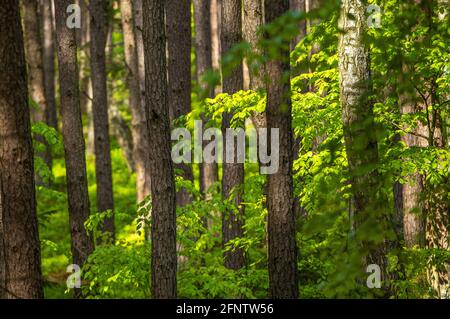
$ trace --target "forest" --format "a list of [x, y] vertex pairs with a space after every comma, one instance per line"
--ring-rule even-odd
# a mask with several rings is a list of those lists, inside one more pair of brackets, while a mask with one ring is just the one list
[[0, 299], [450, 299], [450, 0], [1, 0], [0, 13]]

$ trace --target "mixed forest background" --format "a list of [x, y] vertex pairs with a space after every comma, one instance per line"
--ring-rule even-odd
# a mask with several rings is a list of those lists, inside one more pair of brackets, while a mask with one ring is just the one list
[[[446, 0], [80, 0], [3, 0], [0, 5], [0, 298], [450, 298], [449, 204], [450, 184], [449, 124], [450, 120], [450, 3]], [[171, 130], [184, 127], [194, 131], [194, 121], [202, 121], [203, 127], [232, 128], [279, 129], [279, 170], [273, 174], [260, 174], [267, 161], [236, 163], [173, 163]]]

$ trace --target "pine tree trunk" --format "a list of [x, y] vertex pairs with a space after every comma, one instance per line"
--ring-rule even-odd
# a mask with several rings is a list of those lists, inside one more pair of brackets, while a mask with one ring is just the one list
[[[78, 81], [78, 71], [76, 37], [75, 29], [69, 29], [66, 25], [66, 21], [69, 15], [66, 11], [67, 7], [72, 4], [72, 0], [59, 0], [55, 2], [55, 12], [57, 43], [57, 51], [59, 66], [59, 79], [61, 102], [62, 133], [64, 142], [66, 169], [69, 217], [72, 241], [71, 246], [73, 262], [81, 267], [86, 262], [87, 258], [93, 251], [93, 243], [84, 226], [84, 223], [89, 216], [90, 210], [86, 169], [85, 150], [85, 144], [83, 136], [82, 127]], [[81, 296], [79, 289], [75, 289], [75, 297]]]
[[127, 81], [129, 89], [129, 100], [132, 116], [133, 157], [135, 162], [136, 176], [137, 199], [138, 203], [144, 200], [146, 196], [150, 194], [150, 181], [148, 171], [148, 142], [149, 138], [144, 106], [142, 102], [141, 96], [139, 72], [139, 63], [137, 47], [137, 33], [134, 20], [134, 7], [131, 0], [121, 0], [120, 4], [122, 19], [122, 23], [125, 52], [125, 60], [127, 67]]
[[[279, 168], [277, 172], [268, 176], [268, 243], [269, 283], [269, 293], [271, 298], [298, 298], [298, 276], [297, 263], [296, 226], [293, 202], [293, 183], [292, 179], [293, 143], [291, 112], [290, 85], [290, 80], [283, 80], [289, 70], [289, 50], [280, 52], [281, 60], [269, 60], [266, 66], [266, 74], [270, 80], [267, 84], [267, 102], [266, 113], [268, 130], [279, 129]], [[265, 23], [270, 23], [289, 10], [289, 0], [265, 0]]]
[[0, 33], [0, 42], [4, 45], [0, 46], [0, 105], [0, 298], [44, 298], [43, 291], [40, 265], [41, 261], [36, 208], [33, 157], [30, 123], [30, 115], [28, 103], [27, 76], [22, 29], [20, 18], [19, 4], [17, 0], [4, 0], [0, 7], [0, 22], [2, 26]]
[[[191, 10], [190, 1], [180, 0], [172, 0], [166, 2], [166, 27], [168, 48], [167, 52], [168, 58], [168, 85], [169, 93], [168, 97], [169, 105], [169, 114], [171, 123], [183, 115], [187, 115], [191, 110], [191, 40], [192, 36], [191, 31]], [[183, 206], [193, 201], [186, 189], [182, 188], [177, 192], [176, 199], [177, 206]], [[175, 164], [175, 168], [182, 171], [182, 177], [186, 180], [193, 180], [192, 168], [186, 163]]]
[[[202, 83], [202, 78], [207, 71], [212, 69], [212, 51], [211, 18], [211, 0], [194, 0], [195, 43], [197, 79], [203, 90], [207, 90], [207, 83]], [[218, 180], [218, 167], [217, 163], [203, 163], [201, 164], [200, 177], [200, 189], [203, 194]], [[205, 94], [207, 98], [212, 98], [214, 93], [212, 89]], [[205, 127], [208, 119], [203, 119], [203, 127]]]
[[[36, 105], [31, 110], [31, 115], [33, 123], [41, 122], [46, 123], [47, 102], [45, 96], [45, 85], [43, 67], [43, 51], [40, 30], [40, 26], [38, 10], [38, 1], [34, 0], [23, 0], [24, 14], [25, 47], [28, 70], [29, 95]], [[46, 145], [45, 151], [38, 155], [44, 160], [46, 164], [50, 167], [52, 162], [50, 150], [43, 136], [37, 136], [38, 141]], [[41, 184], [39, 176], [37, 177], [37, 182]]]
[[170, 146], [171, 145], [168, 94], [168, 89], [166, 79], [166, 49], [164, 11], [164, 0], [149, 0], [144, 2], [143, 8], [144, 26], [145, 71], [146, 83], [146, 113], [150, 137], [149, 146], [152, 151], [149, 155], [151, 176], [152, 214], [151, 236], [152, 250], [151, 268], [152, 272], [152, 298], [176, 298], [176, 272], [177, 268], [176, 237], [175, 185]]
[[[241, 204], [242, 198], [242, 191], [244, 179], [244, 165], [237, 162], [236, 155], [233, 163], [226, 163], [225, 150], [224, 146], [224, 155], [222, 183], [222, 192], [224, 199], [230, 199], [233, 189], [240, 188], [231, 199], [237, 209], [237, 214], [230, 209], [222, 213], [222, 242], [224, 247], [232, 239], [243, 236], [244, 209]], [[221, 48], [222, 56], [228, 52], [232, 47], [242, 41], [242, 23], [241, 0], [223, 0], [221, 4]], [[231, 71], [229, 75], [223, 76], [222, 88], [224, 93], [233, 94], [243, 89], [243, 72], [242, 63], [237, 67]], [[225, 267], [232, 269], [239, 269], [245, 266], [244, 252], [238, 248], [224, 252], [224, 261]], [[224, 113], [223, 116], [222, 126], [223, 136], [225, 136], [226, 129], [231, 127], [232, 113]], [[237, 143], [234, 143], [235, 147], [234, 154], [237, 154]]]
[[[91, 16], [90, 24], [91, 50], [91, 76], [93, 88], [93, 110], [95, 159], [97, 190], [97, 211], [102, 212], [115, 209], [114, 208], [112, 177], [112, 169], [110, 149], [109, 130], [107, 88], [106, 63], [106, 56], [105, 52], [108, 33], [108, 10], [110, 4], [108, 0], [91, 0], [89, 9]], [[113, 239], [115, 235], [114, 224], [114, 216], [104, 220], [103, 230], [111, 234]]]
[[[136, 46], [138, 58], [138, 67], [139, 79], [141, 91], [141, 97], [143, 105], [145, 106], [145, 69], [144, 56], [143, 33], [143, 7], [142, 0], [135, 0], [133, 10], [134, 8], [134, 16], [136, 31]], [[148, 185], [148, 189], [150, 189], [150, 185]]]
[[[221, 4], [222, 0], [211, 0], [211, 38], [212, 60], [212, 66], [215, 71], [220, 72], [221, 45], [220, 41], [221, 15]], [[214, 88], [214, 95], [220, 94], [222, 91], [221, 84]]]
[[42, 22], [43, 48], [43, 65], [45, 93], [45, 97], [47, 104], [46, 117], [46, 121], [49, 126], [58, 129], [57, 111], [56, 107], [55, 92], [55, 35], [54, 29], [53, 6], [53, 0], [42, 0], [41, 9]]

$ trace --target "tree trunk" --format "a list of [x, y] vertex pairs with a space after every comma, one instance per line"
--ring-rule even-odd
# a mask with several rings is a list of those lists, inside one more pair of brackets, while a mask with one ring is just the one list
[[137, 47], [137, 33], [142, 31], [136, 31], [133, 13], [134, 6], [131, 0], [121, 0], [120, 4], [121, 8], [122, 22], [125, 52], [125, 60], [127, 67], [127, 81], [129, 89], [129, 100], [132, 116], [133, 157], [135, 162], [137, 197], [137, 203], [142, 202], [146, 196], [150, 194], [150, 177], [148, 171], [148, 143], [149, 137], [144, 106], [141, 97], [139, 70], [139, 61]]
[[[136, 45], [138, 60], [138, 68], [139, 80], [141, 92], [141, 97], [144, 108], [145, 106], [145, 69], [143, 37], [143, 7], [142, 0], [135, 0], [133, 10], [134, 8], [134, 16], [136, 32]], [[150, 189], [150, 185], [148, 185], [148, 189]]]
[[43, 42], [43, 65], [45, 93], [45, 99], [47, 103], [46, 116], [46, 121], [49, 126], [58, 129], [57, 114], [55, 95], [55, 34], [54, 29], [53, 6], [53, 0], [42, 0], [41, 9]]
[[[237, 213], [230, 210], [223, 212], [222, 217], [222, 242], [224, 247], [232, 239], [243, 236], [244, 209], [241, 204], [242, 198], [242, 191], [244, 179], [244, 165], [237, 162], [236, 156], [234, 156], [234, 163], [226, 163], [225, 148], [224, 146], [222, 188], [222, 192], [224, 199], [230, 199], [233, 189], [239, 188], [235, 196], [231, 199], [236, 207]], [[222, 56], [228, 52], [231, 48], [242, 40], [242, 21], [241, 0], [223, 0], [221, 4], [221, 52]], [[227, 75], [223, 76], [222, 88], [224, 93], [233, 94], [243, 89], [243, 72], [242, 63]], [[244, 252], [239, 248], [224, 252], [224, 266], [231, 269], [239, 269], [245, 266]], [[225, 136], [226, 129], [231, 127], [232, 113], [224, 113], [223, 116], [222, 126], [223, 136]], [[237, 143], [234, 143], [234, 154], [237, 155]]]
[[[112, 177], [112, 169], [110, 149], [109, 130], [107, 88], [106, 63], [106, 57], [105, 52], [108, 33], [108, 9], [110, 4], [108, 0], [91, 0], [89, 9], [91, 16], [90, 24], [91, 50], [91, 76], [93, 88], [93, 110], [95, 159], [97, 190], [97, 211], [102, 212], [115, 209], [114, 208]], [[114, 225], [114, 215], [104, 220], [103, 231], [110, 233], [114, 241], [115, 234]]]
[[[195, 41], [197, 78], [200, 85], [203, 90], [208, 90], [208, 84], [202, 82], [202, 78], [207, 71], [213, 69], [212, 60], [212, 51], [211, 18], [211, 0], [194, 0], [194, 12], [195, 34]], [[218, 167], [217, 163], [203, 163], [201, 164], [200, 177], [200, 189], [203, 194], [218, 180]], [[212, 98], [214, 94], [213, 89], [206, 92], [205, 97]], [[203, 127], [205, 127], [208, 119], [203, 119]]]
[[[290, 80], [283, 80], [289, 70], [289, 50], [280, 52], [280, 60], [269, 60], [266, 66], [267, 75], [270, 80], [267, 84], [267, 102], [266, 113], [268, 130], [279, 129], [280, 137], [279, 153], [280, 165], [277, 172], [268, 176], [268, 243], [269, 283], [269, 293], [271, 298], [298, 298], [298, 276], [297, 263], [296, 226], [293, 202], [293, 183], [292, 179], [293, 141], [291, 115]], [[278, 1], [274, 0], [265, 0], [265, 15], [266, 23], [270, 23], [289, 10], [289, 0]]]
[[[224, 0], [211, 0], [211, 39], [212, 61], [212, 66], [215, 71], [220, 72], [221, 45], [220, 41], [221, 11], [221, 2]], [[214, 88], [214, 93], [215, 95], [219, 94], [223, 91], [220, 85]]]
[[340, 25], [344, 33], [340, 36], [339, 49], [340, 92], [345, 143], [352, 189], [354, 208], [354, 225], [356, 232], [365, 232], [360, 235], [363, 239], [359, 244], [364, 255], [360, 267], [361, 275], [365, 274], [366, 266], [370, 264], [377, 264], [382, 270], [382, 279], [386, 279], [387, 262], [386, 258], [387, 248], [386, 242], [367, 237], [367, 230], [369, 226], [375, 232], [386, 234], [390, 228], [386, 214], [387, 208], [383, 206], [386, 201], [379, 196], [380, 179], [376, 170], [378, 163], [378, 153], [373, 111], [373, 104], [370, 98], [372, 86], [370, 72], [370, 60], [368, 46], [364, 38], [366, 23], [365, 13], [366, 9], [361, 0], [345, 0], [342, 7]]
[[[28, 68], [28, 80], [30, 92], [29, 93], [31, 98], [36, 105], [31, 110], [31, 115], [33, 123], [41, 122], [46, 123], [47, 102], [45, 96], [45, 85], [43, 67], [43, 51], [40, 30], [40, 26], [38, 10], [38, 1], [34, 0], [23, 0], [24, 14], [25, 47], [26, 51], [26, 56]], [[51, 166], [51, 155], [50, 150], [43, 136], [37, 136], [38, 141], [46, 145], [45, 151], [39, 155], [50, 168]], [[40, 179], [37, 175], [37, 182], [40, 183]]]
[[0, 299], [31, 298], [44, 298], [43, 291], [40, 265], [41, 261], [36, 208], [33, 157], [28, 100], [27, 77], [23, 38], [18, 0], [5, 0], [0, 7], [0, 22], [2, 26], [0, 33], [0, 40], [3, 45], [0, 48], [0, 197]]
[[[191, 110], [191, 40], [192, 36], [191, 31], [191, 10], [190, 1], [182, 0], [172, 0], [166, 2], [166, 18], [168, 65], [168, 88], [169, 114], [171, 123], [182, 115], [187, 115]], [[177, 206], [183, 206], [193, 201], [185, 188], [178, 190], [176, 197]], [[182, 177], [186, 180], [193, 180], [193, 174], [190, 165], [183, 163], [175, 164], [175, 168], [182, 171]]]
[[[86, 170], [85, 149], [82, 127], [78, 81], [78, 71], [76, 37], [75, 29], [69, 29], [66, 25], [66, 21], [69, 15], [66, 11], [67, 7], [72, 4], [72, 0], [59, 0], [55, 2], [55, 13], [59, 69], [59, 77], [61, 104], [62, 132], [64, 143], [66, 167], [69, 219], [70, 223], [72, 240], [72, 255], [74, 263], [82, 267], [86, 260], [93, 250], [93, 244], [91, 239], [84, 227], [84, 223], [89, 216], [90, 208], [88, 192], [88, 186]], [[79, 289], [75, 289], [75, 294], [78, 298], [81, 294]]]
[[176, 224], [175, 187], [170, 145], [171, 145], [168, 95], [168, 89], [166, 79], [166, 51], [164, 9], [164, 1], [158, 0], [149, 0], [144, 2], [143, 8], [144, 26], [145, 71], [146, 83], [146, 113], [150, 137], [149, 146], [152, 151], [149, 155], [151, 176], [152, 214], [151, 234], [152, 252], [151, 268], [152, 272], [152, 298], [176, 298], [176, 275], [177, 265], [176, 242]]

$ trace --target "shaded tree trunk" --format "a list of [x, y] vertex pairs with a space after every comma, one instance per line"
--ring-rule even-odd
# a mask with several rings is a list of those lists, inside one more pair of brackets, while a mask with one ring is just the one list
[[[45, 85], [43, 67], [43, 51], [40, 30], [41, 25], [40, 25], [38, 9], [38, 1], [34, 0], [23, 0], [24, 14], [25, 45], [28, 70], [29, 95], [36, 105], [31, 108], [31, 115], [33, 123], [40, 122], [46, 123], [47, 102], [45, 95]], [[38, 155], [44, 160], [46, 164], [50, 167], [52, 162], [50, 150], [43, 136], [37, 136], [38, 141], [46, 145], [45, 151]], [[40, 183], [40, 179], [37, 175], [37, 182]]]
[[[293, 183], [292, 179], [293, 143], [291, 114], [290, 83], [289, 78], [283, 80], [289, 70], [289, 49], [280, 51], [280, 60], [270, 59], [266, 66], [266, 70], [269, 81], [267, 85], [267, 103], [266, 112], [268, 129], [279, 129], [279, 161], [280, 165], [277, 172], [268, 176], [268, 249], [269, 277], [269, 293], [271, 298], [298, 298], [298, 292], [297, 247], [295, 233], [295, 217], [293, 203]], [[274, 0], [265, 0], [265, 23], [270, 23], [289, 10], [289, 0], [278, 1]]]
[[[208, 90], [205, 92], [205, 97], [212, 98], [214, 94], [213, 90], [208, 88], [208, 84], [201, 81], [206, 71], [213, 69], [212, 60], [212, 51], [211, 18], [211, 0], [194, 0], [195, 43], [196, 57], [196, 64], [197, 78], [200, 85], [203, 90]], [[200, 175], [200, 189], [203, 194], [218, 180], [218, 167], [217, 163], [203, 163], [201, 164]], [[203, 119], [203, 127], [205, 127], [208, 119]]]
[[[109, 135], [108, 107], [107, 90], [106, 61], [106, 56], [105, 52], [108, 33], [108, 8], [110, 4], [108, 0], [91, 0], [89, 9], [91, 14], [90, 29], [91, 44], [90, 48], [91, 56], [91, 76], [93, 88], [93, 108], [95, 160], [97, 189], [97, 211], [102, 212], [115, 209], [114, 208], [112, 177], [112, 170]], [[104, 220], [103, 231], [111, 233], [113, 240], [115, 236], [114, 223], [114, 215]]]
[[[172, 0], [166, 2], [166, 21], [168, 66], [168, 88], [169, 114], [171, 123], [183, 115], [187, 115], [191, 110], [191, 40], [192, 36], [191, 31], [191, 10], [190, 1], [180, 0]], [[182, 188], [177, 192], [176, 199], [177, 206], [183, 206], [193, 201], [186, 189]], [[192, 168], [186, 163], [175, 164], [175, 168], [182, 171], [181, 176], [186, 180], [193, 180]]]
[[[143, 105], [145, 105], [145, 69], [143, 37], [143, 7], [142, 0], [135, 0], [133, 8], [134, 10], [134, 16], [136, 32], [136, 45], [138, 60], [138, 67], [139, 79], [141, 91], [141, 97]], [[150, 185], [147, 186], [150, 188]]]
[[15, 0], [5, 0], [0, 7], [0, 22], [2, 26], [0, 33], [0, 42], [4, 45], [0, 47], [0, 193], [0, 298], [44, 298], [43, 291], [40, 265], [41, 261], [36, 208], [32, 142], [30, 124], [30, 115], [28, 103], [27, 76], [22, 29], [20, 19], [19, 2]]
[[131, 0], [121, 0], [120, 4], [121, 6], [122, 24], [124, 40], [125, 54], [125, 60], [127, 67], [127, 81], [129, 89], [129, 100], [132, 116], [133, 157], [135, 162], [137, 197], [137, 203], [142, 202], [146, 196], [150, 194], [150, 177], [148, 165], [149, 148], [148, 145], [149, 136], [145, 114], [144, 104], [142, 102], [140, 86], [139, 63], [137, 43], [137, 33], [142, 31], [136, 30], [133, 13], [135, 10]]
[[53, 0], [42, 0], [41, 9], [42, 22], [43, 48], [43, 69], [44, 75], [45, 97], [47, 103], [46, 116], [46, 121], [49, 126], [58, 129], [57, 112], [55, 94], [55, 43], [54, 21], [53, 14]]
[[[226, 163], [225, 148], [223, 159], [222, 193], [225, 200], [230, 198], [236, 207], [237, 212], [230, 210], [223, 212], [222, 217], [222, 242], [224, 247], [232, 239], [243, 236], [244, 209], [241, 203], [244, 178], [244, 164], [237, 163], [237, 143], [234, 143], [234, 154], [233, 163]], [[221, 29], [220, 33], [221, 43], [221, 55], [226, 54], [231, 48], [242, 40], [242, 9], [240, 0], [223, 0], [221, 3]], [[238, 66], [228, 74], [223, 74], [222, 89], [224, 93], [233, 94], [243, 89], [243, 72], [242, 63]], [[244, 253], [242, 249], [238, 248], [224, 252], [224, 266], [231, 269], [239, 269], [245, 266], [245, 262]], [[232, 113], [224, 113], [222, 123], [223, 136], [225, 136], [226, 129], [231, 127]], [[232, 199], [231, 197], [233, 189], [237, 189], [236, 193]]]
[[[64, 142], [68, 200], [69, 218], [72, 239], [71, 246], [73, 262], [81, 267], [86, 262], [87, 258], [93, 251], [93, 243], [84, 226], [84, 223], [89, 216], [90, 208], [88, 192], [88, 186], [86, 170], [85, 149], [85, 144], [83, 136], [82, 127], [78, 81], [78, 71], [76, 37], [75, 29], [69, 29], [66, 25], [66, 21], [69, 15], [66, 11], [67, 7], [72, 4], [72, 0], [59, 0], [55, 2], [55, 12], [57, 43], [57, 51], [59, 66], [59, 79], [61, 102], [62, 133]], [[79, 289], [75, 289], [75, 296], [78, 297], [82, 294]]]
[[164, 11], [164, 1], [158, 0], [148, 0], [143, 3], [145, 64], [146, 90], [146, 114], [150, 138], [149, 146], [152, 151], [149, 155], [151, 176], [152, 216], [151, 232], [152, 254], [151, 266], [152, 294], [152, 298], [176, 298], [176, 275], [177, 265], [176, 242], [176, 222], [175, 187], [170, 145], [171, 145], [168, 94], [168, 89], [166, 79], [166, 49]]

